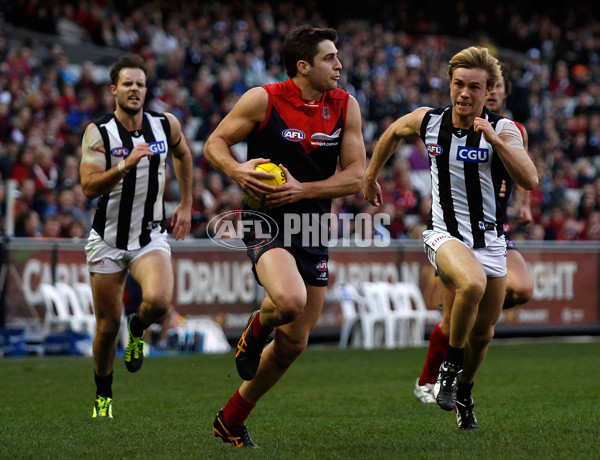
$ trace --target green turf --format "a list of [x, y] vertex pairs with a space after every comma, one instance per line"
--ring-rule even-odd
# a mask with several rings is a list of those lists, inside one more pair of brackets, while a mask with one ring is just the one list
[[480, 428], [479, 432], [461, 432], [456, 426], [454, 414], [440, 410], [437, 406], [421, 404], [411, 395], [415, 379], [420, 371], [426, 348], [366, 351], [338, 349], [334, 347], [310, 347], [271, 392], [259, 403], [248, 421], [250, 433], [261, 449], [235, 449], [213, 437], [211, 426], [214, 416], [239, 385], [232, 354], [147, 358], [140, 373], [129, 374], [119, 359], [114, 378], [114, 420], [91, 419], [94, 390], [92, 360], [84, 357], [0, 358], [0, 459], [212, 459], [235, 458], [283, 459], [600, 459], [600, 399], [598, 392], [600, 377], [600, 342], [580, 343], [553, 343], [534, 341], [524, 344], [493, 343], [473, 391]]

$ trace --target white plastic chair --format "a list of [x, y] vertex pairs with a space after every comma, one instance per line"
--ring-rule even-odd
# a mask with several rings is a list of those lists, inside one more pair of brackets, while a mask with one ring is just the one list
[[373, 301], [377, 303], [382, 316], [385, 327], [385, 332], [384, 343], [386, 348], [393, 348], [408, 345], [404, 339], [405, 333], [411, 322], [416, 319], [416, 315], [412, 313], [411, 309], [407, 308], [405, 303], [398, 303], [394, 301], [393, 293], [393, 285], [386, 282], [374, 282], [370, 283], [365, 283], [364, 289], [367, 296], [373, 298]]
[[73, 288], [78, 296], [84, 314], [87, 314], [95, 316], [95, 312], [92, 292], [91, 287], [88, 283], [81, 282], [77, 282], [73, 284]]
[[430, 322], [437, 323], [441, 318], [441, 313], [436, 310], [431, 310], [427, 309], [422, 293], [418, 286], [414, 283], [402, 282], [398, 282], [390, 285], [390, 290], [393, 304], [396, 310], [404, 312], [406, 320], [400, 321], [398, 330], [400, 343], [416, 346], [420, 346], [424, 343], [425, 329], [425, 323]]
[[72, 317], [73, 330], [77, 332], [84, 332], [90, 335], [91, 339], [95, 336], [96, 328], [96, 322], [95, 315], [84, 309], [81, 303], [80, 298], [75, 289], [70, 285], [62, 282], [58, 282], [54, 285], [69, 307], [69, 312]]
[[403, 289], [407, 290], [413, 302], [413, 306], [416, 311], [424, 318], [425, 322], [429, 322], [435, 324], [441, 320], [442, 315], [440, 310], [432, 310], [427, 308], [423, 295], [420, 289], [416, 284], [412, 283], [396, 283], [405, 285]]
[[359, 303], [364, 301], [360, 296], [355, 288], [351, 284], [343, 283], [338, 287], [339, 303], [342, 314], [342, 321], [339, 345], [340, 348], [346, 348], [349, 344], [351, 332], [354, 325], [361, 322], [360, 318]]
[[375, 347], [375, 329], [378, 324], [384, 325], [384, 335], [386, 347], [390, 346], [390, 338], [394, 339], [388, 332], [390, 319], [389, 314], [389, 306], [386, 308], [385, 302], [389, 302], [388, 292], [385, 283], [371, 282], [364, 282], [359, 286], [364, 298], [364, 302], [359, 303], [359, 308], [363, 334], [363, 346], [367, 349], [371, 349]]
[[424, 339], [424, 320], [421, 314], [413, 308], [413, 303], [408, 284], [400, 282], [390, 286], [390, 294], [394, 308], [397, 313], [398, 323], [397, 331], [398, 335], [397, 338], [399, 346], [418, 346], [422, 344]]
[[[96, 322], [95, 315], [95, 309], [92, 290], [90, 284], [82, 282], [75, 282], [73, 287], [79, 298], [81, 306], [85, 315], [91, 315], [94, 319], [94, 332], [91, 337], [95, 336], [95, 327]], [[117, 341], [117, 345], [123, 348], [127, 346], [128, 340], [127, 318], [125, 315], [125, 309], [123, 305], [122, 310], [119, 332]]]
[[46, 283], [41, 283], [38, 288], [38, 291], [41, 295], [42, 302], [45, 309], [44, 321], [43, 326], [45, 335], [55, 332], [62, 332], [70, 329], [75, 330], [77, 325], [73, 324], [73, 318], [69, 312], [69, 308], [63, 297], [54, 286]]

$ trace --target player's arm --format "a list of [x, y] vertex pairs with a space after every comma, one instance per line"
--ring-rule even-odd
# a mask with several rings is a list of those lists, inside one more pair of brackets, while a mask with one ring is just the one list
[[518, 214], [517, 216], [519, 224], [526, 225], [532, 222], [533, 218], [531, 208], [531, 192], [525, 189], [518, 185], [515, 185], [515, 190], [517, 195], [518, 203]]
[[349, 98], [344, 138], [342, 143], [340, 155], [340, 165], [341, 171], [324, 181], [320, 182], [318, 187], [313, 187], [313, 192], [317, 197], [325, 195], [326, 198], [333, 198], [345, 196], [360, 192], [365, 179], [366, 157], [365, 145], [362, 133], [362, 118], [359, 105], [355, 98], [351, 96]]
[[419, 136], [421, 124], [426, 113], [431, 109], [428, 107], [421, 107], [408, 114], [401, 117], [389, 126], [379, 139], [375, 147], [374, 152], [366, 172], [366, 179], [363, 188], [363, 193], [366, 199], [373, 205], [378, 206], [383, 203], [380, 186], [377, 181], [379, 173], [392, 155], [398, 151], [401, 141], [405, 138]]
[[123, 178], [132, 168], [136, 166], [143, 157], [148, 157], [152, 156], [148, 144], [141, 144], [137, 146], [124, 158], [116, 165], [106, 170], [106, 156], [104, 145], [98, 127], [94, 124], [90, 124], [86, 129], [82, 142], [82, 157], [80, 167], [80, 174], [82, 190], [86, 196], [91, 199], [110, 192]]
[[[515, 189], [517, 195], [518, 201], [518, 214], [517, 216], [519, 224], [526, 225], [532, 222], [533, 218], [531, 208], [531, 192], [516, 184]], [[523, 145], [528, 152], [528, 134], [524, 126], [519, 125], [520, 130], [523, 140]]]
[[148, 144], [143, 144], [136, 146], [130, 154], [122, 160], [117, 165], [106, 170], [106, 154], [103, 142], [98, 127], [94, 124], [90, 124], [86, 129], [82, 142], [82, 155], [80, 167], [80, 174], [82, 190], [86, 196], [91, 199], [110, 192], [115, 186], [128, 173], [131, 168], [135, 167], [144, 156], [152, 156]]
[[286, 184], [276, 187], [276, 192], [267, 195], [266, 201], [267, 207], [275, 207], [305, 199], [330, 198], [342, 197], [356, 193], [360, 190], [364, 181], [364, 176], [366, 157], [364, 142], [362, 135], [360, 109], [357, 100], [350, 95], [348, 109], [339, 159], [341, 170], [324, 180], [308, 182], [298, 182], [284, 165], [280, 165], [286, 176]]
[[532, 190], [538, 185], [539, 181], [537, 171], [533, 162], [529, 156], [524, 146], [523, 137], [514, 122], [510, 121], [504, 124], [500, 133], [497, 133], [488, 121], [482, 118], [476, 117], [474, 123], [474, 128], [476, 132], [482, 132], [487, 140], [494, 148], [499, 155], [506, 169], [516, 184], [527, 190]]
[[179, 188], [181, 199], [174, 211], [172, 217], [172, 221], [173, 229], [172, 234], [176, 240], [183, 239], [189, 234], [191, 227], [192, 192], [193, 176], [193, 168], [192, 155], [182, 130], [179, 122], [175, 116], [169, 113], [165, 113], [171, 128], [171, 135], [168, 141], [170, 150], [173, 156], [173, 165], [176, 178]]
[[265, 119], [268, 102], [268, 95], [265, 89], [260, 86], [249, 90], [241, 97], [230, 112], [220, 123], [207, 140], [204, 147], [204, 156], [211, 165], [234, 180], [245, 190], [253, 194], [273, 191], [274, 187], [262, 183], [261, 179], [273, 178], [273, 175], [265, 172], [253, 171], [256, 165], [269, 162], [269, 159], [262, 158], [250, 160], [240, 164], [232, 154], [230, 147], [240, 142], [259, 124]]

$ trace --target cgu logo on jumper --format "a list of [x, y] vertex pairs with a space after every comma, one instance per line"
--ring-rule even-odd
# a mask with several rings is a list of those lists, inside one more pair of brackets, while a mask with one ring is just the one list
[[159, 155], [167, 152], [166, 143], [163, 141], [153, 141], [155, 142], [150, 142], [148, 143], [150, 150], [153, 155]]
[[488, 148], [479, 148], [462, 146], [457, 148], [457, 160], [462, 161], [479, 163], [483, 163], [488, 162], [490, 153]]
[[287, 140], [294, 142], [299, 142], [305, 139], [305, 133], [302, 131], [298, 129], [288, 128], [282, 132], [282, 137]]
[[110, 154], [114, 157], [125, 157], [129, 154], [129, 150], [125, 147], [120, 146], [122, 147], [118, 147], [111, 149]]

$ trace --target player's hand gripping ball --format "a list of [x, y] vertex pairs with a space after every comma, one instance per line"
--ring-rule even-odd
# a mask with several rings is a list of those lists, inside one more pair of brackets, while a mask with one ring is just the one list
[[[275, 175], [275, 179], [262, 179], [262, 182], [268, 185], [275, 186], [286, 184], [286, 179], [285, 174], [279, 166], [274, 163], [264, 163], [255, 167], [255, 171], [263, 171]], [[245, 191], [242, 192], [242, 199], [252, 210], [261, 210], [265, 209], [264, 194], [260, 201], [252, 197]]]

